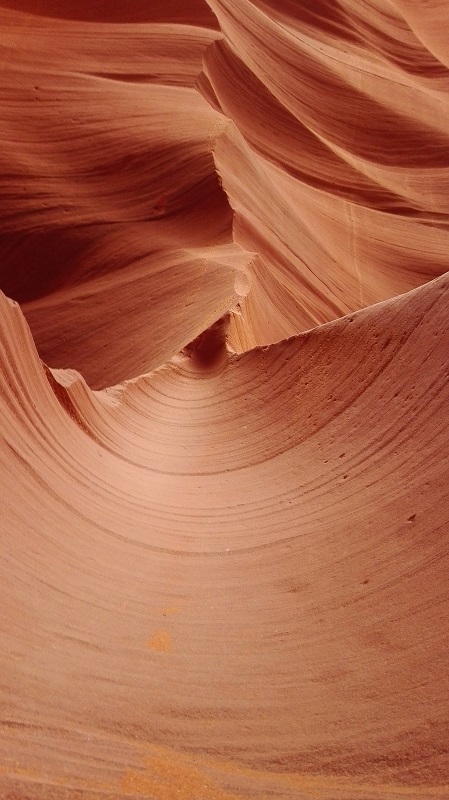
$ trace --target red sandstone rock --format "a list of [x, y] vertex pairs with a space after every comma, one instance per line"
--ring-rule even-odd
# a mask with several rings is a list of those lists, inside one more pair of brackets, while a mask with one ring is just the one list
[[0, 798], [19, 800], [121, 800], [140, 796], [160, 800], [309, 800], [446, 799], [449, 795], [448, 619], [449, 443], [448, 425], [449, 65], [446, 3], [434, 0], [294, 0], [197, 0], [122, 4], [61, 0], [3, 0], [0, 4], [0, 176], [0, 532]]

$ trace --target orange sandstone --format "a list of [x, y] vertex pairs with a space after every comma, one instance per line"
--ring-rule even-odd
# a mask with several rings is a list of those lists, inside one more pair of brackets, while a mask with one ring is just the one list
[[0, 213], [0, 799], [41, 800], [152, 798], [156, 800], [383, 800], [449, 798], [448, 612], [449, 602], [448, 274], [449, 230], [449, 13], [443, 0], [203, 0], [114, 3], [64, 0], [0, 0], [1, 181]]

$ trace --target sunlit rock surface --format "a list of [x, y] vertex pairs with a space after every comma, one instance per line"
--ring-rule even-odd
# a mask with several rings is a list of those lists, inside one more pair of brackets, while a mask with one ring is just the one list
[[0, 797], [10, 800], [154, 800], [372, 800], [449, 798], [449, 424], [449, 13], [444, 0], [134, 0], [121, 4], [97, 0], [0, 0], [0, 467]]

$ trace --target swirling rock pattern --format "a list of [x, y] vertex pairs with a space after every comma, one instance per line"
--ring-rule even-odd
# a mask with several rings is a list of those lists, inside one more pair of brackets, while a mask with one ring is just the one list
[[62, 0], [0, 1], [1, 178], [0, 267], [0, 529], [0, 796], [16, 800], [115, 800], [138, 797], [176, 800], [362, 800], [449, 797], [448, 615], [449, 591], [448, 275], [449, 229], [449, 58], [447, 5], [440, 0], [227, 0], [112, 3]]

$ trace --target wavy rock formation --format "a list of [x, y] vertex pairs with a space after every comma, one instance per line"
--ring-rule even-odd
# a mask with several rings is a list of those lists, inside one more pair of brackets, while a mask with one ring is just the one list
[[157, 800], [372, 800], [449, 798], [448, 608], [449, 604], [449, 323], [449, 52], [447, 4], [440, 0], [171, 0], [115, 4], [101, 0], [0, 0], [1, 181], [0, 252], [0, 602], [0, 797], [10, 800], [118, 800], [141, 797]]

